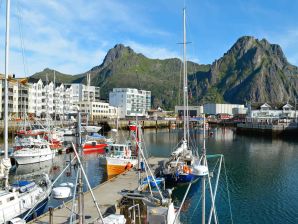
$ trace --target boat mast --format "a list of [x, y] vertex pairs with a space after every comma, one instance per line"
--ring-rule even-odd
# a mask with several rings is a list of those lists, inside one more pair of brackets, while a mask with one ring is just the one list
[[[183, 96], [184, 110], [183, 114], [184, 118], [184, 139], [185, 141], [189, 140], [187, 138], [187, 117], [187, 96], [187, 79], [186, 56], [186, 16], [185, 7], [183, 10]], [[188, 142], [187, 143], [188, 145]]]
[[6, 7], [6, 31], [5, 50], [5, 81], [4, 79], [5, 85], [5, 90], [4, 95], [5, 99], [4, 108], [4, 159], [7, 160], [8, 158], [8, 76], [9, 56], [9, 45], [10, 19], [10, 0], [7, 0]]
[[4, 162], [8, 164], [4, 167], [6, 167], [6, 170], [4, 171], [5, 185], [6, 189], [8, 186], [8, 172], [10, 164], [10, 161], [8, 157], [8, 78], [9, 58], [9, 41], [10, 21], [10, 0], [6, 0], [6, 30], [5, 49], [5, 72], [4, 87], [5, 85], [4, 92], [4, 141]]

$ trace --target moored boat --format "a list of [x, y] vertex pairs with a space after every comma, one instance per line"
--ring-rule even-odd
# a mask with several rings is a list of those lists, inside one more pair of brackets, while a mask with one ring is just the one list
[[199, 157], [196, 148], [191, 147], [190, 141], [189, 126], [189, 118], [188, 95], [187, 71], [186, 48], [186, 19], [185, 8], [183, 11], [183, 26], [184, 30], [183, 41], [183, 87], [183, 136], [182, 140], [178, 143], [178, 147], [173, 151], [169, 159], [166, 163], [162, 171], [162, 174], [165, 178], [168, 184], [173, 185], [184, 184], [189, 183], [193, 181], [199, 177], [193, 174], [192, 172], [194, 168], [194, 164], [199, 161]]
[[49, 144], [46, 140], [42, 139], [39, 137], [35, 139], [33, 137], [23, 138], [16, 137], [15, 142], [15, 148], [18, 150], [15, 150], [11, 156], [16, 162], [16, 163], [20, 165], [23, 164], [30, 164], [42, 162], [50, 160], [54, 158], [55, 156], [55, 152], [51, 150]]
[[106, 165], [106, 168], [108, 176], [110, 176], [117, 175], [126, 171], [137, 165], [138, 161], [132, 150], [132, 146], [129, 142], [125, 144], [111, 144], [106, 147], [106, 149], [107, 153], [104, 155], [99, 157], [99, 163], [103, 165]]
[[87, 141], [83, 144], [82, 145], [82, 146], [84, 153], [89, 152], [96, 152], [100, 154], [104, 154], [106, 152], [105, 147], [109, 145], [108, 144], [103, 142], [99, 142], [92, 140], [94, 141], [90, 140], [92, 141]]

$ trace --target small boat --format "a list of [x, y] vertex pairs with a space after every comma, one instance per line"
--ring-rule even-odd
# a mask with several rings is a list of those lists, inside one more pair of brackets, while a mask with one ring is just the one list
[[86, 140], [84, 144], [82, 144], [83, 151], [86, 152], [96, 152], [101, 154], [105, 154], [106, 152], [105, 148], [112, 142], [110, 140], [105, 138], [104, 136], [97, 133], [91, 133], [91, 134], [86, 136]]
[[86, 126], [82, 126], [82, 130], [84, 130], [88, 133], [98, 133], [101, 129], [103, 127], [97, 126], [92, 126], [88, 125]]
[[62, 129], [64, 137], [65, 136], [74, 136], [76, 133], [76, 129], [74, 128], [65, 128], [63, 129]]
[[87, 141], [83, 144], [82, 145], [82, 146], [84, 153], [89, 152], [96, 152], [102, 154], [103, 154], [107, 151], [105, 149], [108, 145], [107, 143], [103, 142], [102, 143], [94, 140], [90, 140], [92, 141]]
[[106, 147], [106, 151], [107, 151], [106, 155], [102, 156], [99, 157], [99, 163], [103, 165], [106, 165], [107, 171], [108, 176], [111, 176], [120, 174], [128, 170], [137, 165], [138, 161], [135, 155], [133, 155], [132, 146], [129, 142], [125, 144], [111, 144]]
[[42, 139], [38, 136], [35, 140], [33, 137], [23, 138], [16, 137], [15, 140], [15, 150], [11, 156], [16, 162], [16, 163], [20, 165], [25, 164], [30, 164], [42, 162], [53, 159], [55, 156], [55, 152], [51, 150], [49, 143], [46, 140]]

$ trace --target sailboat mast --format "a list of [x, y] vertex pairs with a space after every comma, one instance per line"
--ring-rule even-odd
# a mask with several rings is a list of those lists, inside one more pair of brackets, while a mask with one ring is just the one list
[[8, 78], [9, 58], [9, 42], [10, 22], [10, 0], [7, 0], [6, 3], [6, 30], [5, 49], [5, 78], [4, 82], [5, 88], [4, 96], [5, 100], [4, 105], [4, 159], [8, 159]]
[[183, 10], [183, 98], [184, 106], [183, 104], [184, 112], [183, 114], [184, 118], [184, 139], [186, 142], [187, 138], [187, 101], [187, 88], [186, 65], [186, 16], [185, 7]]

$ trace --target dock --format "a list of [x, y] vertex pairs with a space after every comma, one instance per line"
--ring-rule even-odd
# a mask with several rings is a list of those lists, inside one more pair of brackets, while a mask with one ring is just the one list
[[237, 124], [237, 133], [242, 134], [247, 134], [260, 136], [281, 137], [295, 137], [296, 139], [298, 132], [298, 123], [282, 123], [276, 124], [268, 123], [270, 124], [263, 123], [259, 123], [248, 122], [244, 123], [241, 123]]
[[[137, 179], [138, 175], [136, 170], [133, 169], [117, 176], [106, 181], [94, 188], [93, 187], [93, 192], [98, 203], [100, 207], [101, 212], [104, 216], [110, 213], [111, 209], [115, 211], [115, 206], [122, 197], [120, 193], [123, 189], [129, 190], [133, 190], [137, 189], [138, 185], [138, 181]], [[72, 200], [69, 201], [58, 207], [53, 210], [52, 223], [69, 223], [71, 212], [72, 204]], [[84, 212], [86, 223], [92, 223], [97, 220], [99, 216], [92, 198], [90, 191], [84, 193]], [[147, 160], [150, 166], [153, 173], [157, 173], [165, 160], [165, 158], [151, 157]], [[51, 213], [47, 212], [42, 215], [31, 221], [30, 223], [34, 223], [43, 224], [50, 223], [50, 214]]]

